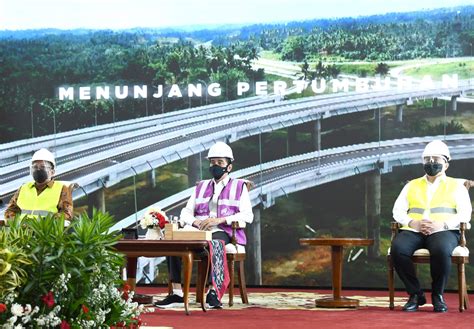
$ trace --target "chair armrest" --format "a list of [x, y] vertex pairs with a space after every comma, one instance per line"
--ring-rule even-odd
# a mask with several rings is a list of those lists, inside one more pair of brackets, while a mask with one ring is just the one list
[[255, 183], [254, 182], [249, 180], [245, 180], [245, 184], [247, 188], [248, 191], [252, 190], [255, 186]]
[[392, 221], [391, 224], [391, 240], [392, 242], [398, 232], [398, 230], [399, 230], [401, 226], [398, 222], [394, 221]]
[[57, 181], [59, 182], [66, 186], [71, 194], [72, 194], [72, 192], [78, 188], [79, 188], [79, 184], [75, 183], [77, 182], [67, 181]]
[[474, 181], [469, 180], [465, 180], [464, 185], [468, 190], [472, 187], [474, 187]]
[[464, 222], [461, 222], [460, 225], [460, 229], [459, 227], [460, 233], [460, 239], [459, 246], [464, 247], [466, 247], [466, 243], [465, 232], [467, 229], [468, 224]]
[[237, 245], [236, 238], [236, 231], [239, 227], [240, 229], [239, 223], [237, 221], [233, 221], [231, 224], [232, 230], [231, 243], [235, 246]]

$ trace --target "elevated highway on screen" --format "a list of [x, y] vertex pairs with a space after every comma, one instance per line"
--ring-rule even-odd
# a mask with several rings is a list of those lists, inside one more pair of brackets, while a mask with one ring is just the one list
[[[237, 171], [231, 174], [231, 177], [244, 179], [252, 181], [255, 186], [250, 192], [251, 203], [253, 207], [260, 205], [267, 208], [275, 204], [276, 198], [309, 188], [348, 177], [373, 171], [377, 171], [381, 174], [390, 173], [394, 167], [398, 167], [421, 163], [421, 154], [426, 144], [434, 139], [444, 139], [444, 135], [421, 137], [351, 145], [303, 154], [265, 163]], [[457, 160], [474, 158], [474, 134], [446, 135], [446, 141], [450, 149], [453, 159]], [[149, 206], [158, 207], [168, 212], [179, 210], [184, 207], [194, 188], [192, 187]], [[134, 225], [136, 220], [142, 217], [148, 207], [118, 222], [113, 229], [118, 229]]]
[[269, 99], [256, 98], [209, 106], [123, 122], [114, 126], [110, 124], [66, 133], [60, 136], [47, 136], [42, 138], [0, 145], [0, 159], [8, 163], [2, 167], [0, 178], [0, 197], [5, 203], [20, 185], [29, 179], [28, 160], [32, 152], [40, 147], [55, 147], [58, 164], [57, 179], [77, 182], [86, 194], [115, 184], [124, 179], [180, 159], [205, 151], [217, 140], [225, 140], [231, 142], [251, 136], [283, 128], [344, 114], [379, 109], [383, 107], [402, 105], [421, 99], [445, 97], [454, 98], [474, 92], [474, 84], [467, 80], [459, 88], [441, 88], [426, 90], [391, 90], [360, 93], [351, 92], [317, 96], [294, 100], [283, 101], [274, 96]]

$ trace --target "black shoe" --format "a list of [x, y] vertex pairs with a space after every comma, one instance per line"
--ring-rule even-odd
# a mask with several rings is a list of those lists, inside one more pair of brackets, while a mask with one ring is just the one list
[[417, 311], [419, 306], [421, 306], [425, 304], [426, 303], [426, 299], [424, 293], [420, 293], [422, 294], [414, 294], [410, 295], [408, 302], [404, 305], [402, 309], [403, 311], [412, 312]]
[[219, 300], [217, 294], [215, 290], [210, 290], [207, 295], [206, 298], [206, 303], [210, 309], [218, 309], [222, 308], [222, 304]]
[[180, 307], [178, 306], [184, 307], [184, 301], [183, 297], [181, 297], [175, 294], [170, 294], [172, 295], [168, 295], [165, 299], [156, 302], [153, 304], [157, 307], [161, 308], [165, 308]]
[[448, 311], [448, 308], [441, 294], [432, 294], [432, 303], [434, 308], [434, 312], [439, 312], [443, 313]]
[[135, 302], [139, 304], [153, 304], [153, 297], [150, 295], [146, 295], [135, 293], [132, 299], [132, 302]]

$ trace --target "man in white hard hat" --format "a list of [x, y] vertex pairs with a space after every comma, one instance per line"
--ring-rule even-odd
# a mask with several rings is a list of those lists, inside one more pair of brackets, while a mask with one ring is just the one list
[[24, 184], [19, 188], [11, 199], [5, 212], [5, 219], [12, 218], [19, 214], [23, 216], [46, 216], [50, 214], [64, 214], [65, 220], [69, 221], [73, 216], [73, 205], [71, 192], [67, 186], [60, 182], [53, 179], [55, 172], [56, 162], [53, 154], [48, 150], [43, 148], [35, 152], [31, 160], [30, 173], [34, 180]]
[[446, 312], [448, 308], [443, 298], [443, 293], [450, 273], [452, 252], [458, 244], [460, 236], [459, 227], [461, 222], [470, 222], [472, 207], [468, 192], [463, 184], [465, 180], [447, 177], [445, 173], [448, 168], [451, 158], [449, 150], [446, 144], [438, 139], [427, 144], [422, 155], [423, 166], [426, 176], [410, 181], [402, 190], [394, 205], [393, 212], [394, 219], [403, 226], [392, 242], [391, 254], [396, 272], [405, 285], [407, 292], [410, 296], [408, 302], [404, 305], [403, 310], [408, 312], [417, 311], [418, 307], [426, 303], [426, 298], [420, 286], [411, 257], [416, 249], [427, 248], [430, 252], [430, 266], [432, 281], [432, 302], [435, 312]]
[[[180, 220], [201, 230], [212, 231], [212, 240], [223, 240], [225, 245], [231, 242], [232, 230], [231, 223], [237, 220], [240, 228], [253, 221], [253, 214], [247, 185], [248, 181], [229, 177], [234, 159], [232, 149], [226, 144], [222, 142], [217, 142], [210, 149], [207, 157], [210, 164], [209, 170], [213, 178], [209, 180], [204, 180], [198, 183], [186, 205], [181, 212]], [[165, 308], [183, 304], [183, 293], [181, 289], [181, 266], [180, 259], [176, 257], [168, 257], [168, 263], [169, 273], [173, 288], [173, 292], [163, 300], [155, 303], [157, 307]], [[206, 302], [210, 308], [221, 308], [222, 306], [216, 292], [211, 286], [206, 298]], [[241, 228], [236, 230], [236, 239], [238, 244], [246, 245], [245, 230]]]

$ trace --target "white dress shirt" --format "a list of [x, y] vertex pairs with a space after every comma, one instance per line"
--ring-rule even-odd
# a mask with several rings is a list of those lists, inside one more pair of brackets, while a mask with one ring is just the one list
[[[247, 223], [250, 224], [253, 220], [253, 213], [248, 190], [246, 185], [244, 183], [240, 200], [239, 212], [233, 215], [224, 217], [228, 226], [234, 221], [239, 222], [239, 227], [245, 227]], [[223, 180], [218, 183], [213, 179], [214, 187], [214, 193], [209, 203], [209, 207], [210, 211], [209, 218], [217, 218], [217, 202], [220, 195], [225, 186], [229, 183], [230, 177], [226, 176]], [[186, 207], [182, 209], [180, 216], [180, 220], [184, 221], [188, 225], [192, 225], [195, 220], [194, 214], [196, 194], [194, 190], [187, 203]], [[212, 232], [223, 231], [216, 226], [211, 229]]]
[[[468, 192], [463, 184], [465, 180], [461, 179], [457, 179], [459, 184], [455, 191], [456, 209], [457, 213], [448, 220], [446, 222], [448, 229], [458, 229], [461, 222], [469, 222], [471, 218], [472, 207]], [[408, 224], [412, 219], [408, 216], [409, 204], [407, 197], [409, 184], [406, 184], [395, 202], [393, 209], [393, 218], [399, 223], [404, 226], [408, 226]], [[439, 177], [437, 177], [433, 183], [429, 182], [425, 174], [424, 178], [427, 182], [427, 201], [429, 203], [439, 186], [441, 181], [446, 180], [446, 175], [444, 174]], [[430, 210], [426, 208], [423, 214], [423, 219], [430, 219]], [[415, 231], [415, 230], [410, 228], [410, 230]]]

